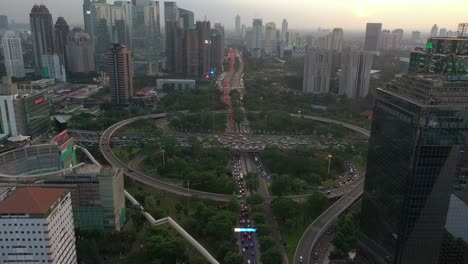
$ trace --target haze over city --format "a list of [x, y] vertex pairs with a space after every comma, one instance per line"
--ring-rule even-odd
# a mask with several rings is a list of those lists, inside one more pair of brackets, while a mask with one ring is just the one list
[[[265, 21], [274, 21], [278, 23], [285, 17], [288, 21], [291, 29], [308, 29], [341, 27], [350, 30], [364, 31], [366, 22], [376, 22], [383, 23], [385, 28], [394, 28], [413, 29], [428, 32], [433, 23], [442, 27], [455, 30], [457, 24], [466, 20], [466, 10], [468, 10], [468, 1], [460, 0], [447, 0], [443, 1], [433, 0], [330, 0], [326, 1], [310, 0], [290, 0], [286, 1], [272, 0], [179, 0], [177, 4], [194, 11], [196, 20], [203, 20], [206, 16], [209, 20], [223, 23], [228, 30], [234, 27], [233, 19], [237, 13], [242, 16], [242, 23], [248, 25], [254, 17], [261, 18]], [[75, 12], [83, 7], [81, 1], [73, 0], [24, 0], [12, 2], [3, 0], [0, 3], [0, 14], [6, 14], [18, 23], [28, 23], [28, 15], [33, 4], [42, 3], [46, 5], [55, 16], [65, 16], [70, 24], [77, 25], [83, 24], [83, 19], [80, 12]]]

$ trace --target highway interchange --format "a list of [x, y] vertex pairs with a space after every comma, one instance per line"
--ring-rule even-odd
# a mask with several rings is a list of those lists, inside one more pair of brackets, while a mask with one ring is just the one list
[[[232, 196], [228, 195], [198, 191], [185, 188], [168, 183], [154, 178], [132, 168], [118, 159], [112, 152], [111, 144], [114, 134], [121, 128], [139, 120], [148, 119], [153, 119], [160, 122], [171, 116], [165, 113], [135, 117], [121, 121], [111, 126], [100, 134], [99, 145], [100, 149], [104, 157], [113, 167], [120, 168], [124, 171], [125, 175], [146, 185], [183, 196], [201, 198], [225, 202], [230, 200]], [[302, 263], [313, 263], [313, 249], [316, 242], [325, 231], [336, 221], [337, 217], [353, 203], [362, 194], [364, 178], [360, 177], [355, 181], [340, 188], [330, 190], [325, 193], [329, 198], [343, 196], [330, 207], [311, 224], [304, 233], [297, 247], [294, 259], [294, 263], [299, 263], [301, 258], [303, 259]], [[303, 118], [326, 123], [330, 123], [340, 125], [368, 137], [369, 131], [345, 122], [314, 116], [291, 114], [292, 117]], [[251, 135], [239, 135], [238, 133], [248, 131], [248, 127], [236, 127], [228, 120], [228, 130], [226, 134], [227, 140], [238, 138], [238, 140], [245, 141], [244, 138]], [[223, 75], [223, 78], [230, 78], [235, 79], [236, 87], [240, 87], [242, 75], [238, 73]], [[266, 188], [261, 186], [260, 189], [267, 201], [271, 201], [275, 197], [270, 197]], [[297, 201], [304, 200], [308, 195], [302, 195], [288, 196]], [[249, 149], [244, 146], [237, 149], [244, 151], [241, 153], [259, 151], [256, 149]], [[254, 260], [246, 256], [247, 264], [250, 259], [252, 263], [258, 263], [258, 254], [254, 254]], [[298, 144], [302, 144], [299, 138], [288, 136], [281, 136], [285, 139], [292, 138], [296, 140]], [[247, 165], [244, 161], [245, 167], [241, 169], [247, 173]], [[255, 253], [258, 252], [258, 243], [255, 243]], [[265, 179], [260, 179], [260, 184], [264, 183]], [[257, 142], [260, 140], [251, 138], [252, 141]], [[229, 101], [225, 98], [229, 110]], [[264, 139], [265, 143], [269, 143], [269, 139]], [[245, 202], [242, 196], [241, 203]]]

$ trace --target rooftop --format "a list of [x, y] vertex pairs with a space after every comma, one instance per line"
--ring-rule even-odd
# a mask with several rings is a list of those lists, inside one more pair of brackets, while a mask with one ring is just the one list
[[0, 214], [45, 214], [65, 192], [65, 189], [52, 188], [26, 187], [24, 188], [17, 188], [4, 200], [0, 202]]

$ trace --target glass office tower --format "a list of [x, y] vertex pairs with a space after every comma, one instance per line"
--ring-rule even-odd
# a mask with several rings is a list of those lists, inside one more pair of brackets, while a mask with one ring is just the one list
[[369, 147], [367, 168], [363, 199], [359, 241], [364, 253], [372, 258], [372, 263], [402, 263], [406, 264], [425, 263], [438, 263], [439, 253], [445, 233], [445, 226], [450, 197], [454, 183], [463, 176], [461, 168], [466, 167], [465, 151], [468, 117], [465, 106], [468, 102], [468, 82], [449, 76], [427, 75], [407, 75], [399, 77], [377, 91]]

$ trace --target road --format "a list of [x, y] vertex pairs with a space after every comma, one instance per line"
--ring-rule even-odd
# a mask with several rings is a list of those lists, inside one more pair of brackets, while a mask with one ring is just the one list
[[317, 241], [321, 236], [338, 218], [341, 213], [342, 213], [359, 198], [363, 191], [364, 183], [364, 176], [357, 180], [357, 185], [350, 191], [343, 196], [323, 213], [313, 221], [311, 225], [307, 228], [300, 240], [296, 249], [294, 260], [294, 263], [299, 263], [300, 256], [304, 257], [303, 258], [303, 263], [310, 263], [315, 264], [312, 254], [312, 251]]

